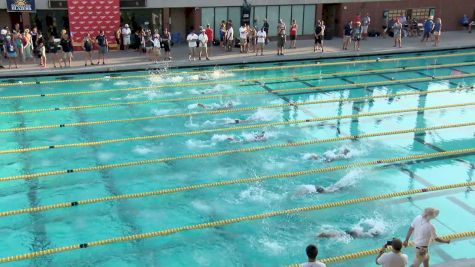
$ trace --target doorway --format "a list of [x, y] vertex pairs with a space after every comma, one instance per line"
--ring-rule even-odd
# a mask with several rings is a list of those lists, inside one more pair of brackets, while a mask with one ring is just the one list
[[322, 19], [324, 22], [326, 27], [325, 30], [325, 39], [329, 40], [330, 39], [337, 34], [338, 30], [337, 32], [339, 22], [338, 19], [337, 14], [338, 10], [339, 12], [340, 4], [324, 4], [322, 8]]

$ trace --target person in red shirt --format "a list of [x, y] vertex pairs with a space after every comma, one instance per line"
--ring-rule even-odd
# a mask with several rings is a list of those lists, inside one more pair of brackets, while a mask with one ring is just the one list
[[356, 25], [357, 22], [361, 22], [361, 17], [360, 13], [357, 13], [353, 21], [354, 24]]
[[211, 47], [213, 43], [213, 30], [210, 26], [208, 23], [207, 26], [205, 30], [205, 34], [207, 35], [208, 39], [208, 55], [209, 57], [211, 50], [210, 52], [211, 48]]
[[298, 25], [296, 24], [296, 20], [294, 19], [293, 18], [290, 30], [290, 37], [291, 43], [289, 48], [296, 48], [296, 38], [298, 29]]

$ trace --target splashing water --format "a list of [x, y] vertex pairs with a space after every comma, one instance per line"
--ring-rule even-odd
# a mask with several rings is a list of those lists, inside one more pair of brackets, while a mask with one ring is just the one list
[[358, 181], [362, 179], [364, 173], [362, 169], [353, 169], [344, 176], [334, 184], [326, 188], [325, 191], [330, 192], [334, 192], [339, 190], [343, 188], [349, 187], [355, 185]]
[[154, 151], [151, 148], [143, 146], [135, 146], [132, 151], [137, 154], [144, 155], [150, 154], [150, 153]]

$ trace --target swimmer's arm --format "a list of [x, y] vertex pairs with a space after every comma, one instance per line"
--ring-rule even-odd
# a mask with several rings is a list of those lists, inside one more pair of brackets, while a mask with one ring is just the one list
[[403, 241], [403, 246], [406, 247], [408, 246], [408, 243], [411, 236], [414, 230], [415, 229], [411, 226], [408, 231], [406, 235], [406, 238], [404, 242]]
[[440, 239], [442, 238], [436, 237], [434, 240], [440, 243], [444, 243], [449, 244], [450, 242], [450, 240]]

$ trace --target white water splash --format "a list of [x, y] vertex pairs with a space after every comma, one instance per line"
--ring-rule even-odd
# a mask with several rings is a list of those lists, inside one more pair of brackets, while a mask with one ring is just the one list
[[151, 148], [143, 146], [135, 146], [132, 151], [137, 154], [144, 155], [146, 155], [151, 153], [154, 151]]

